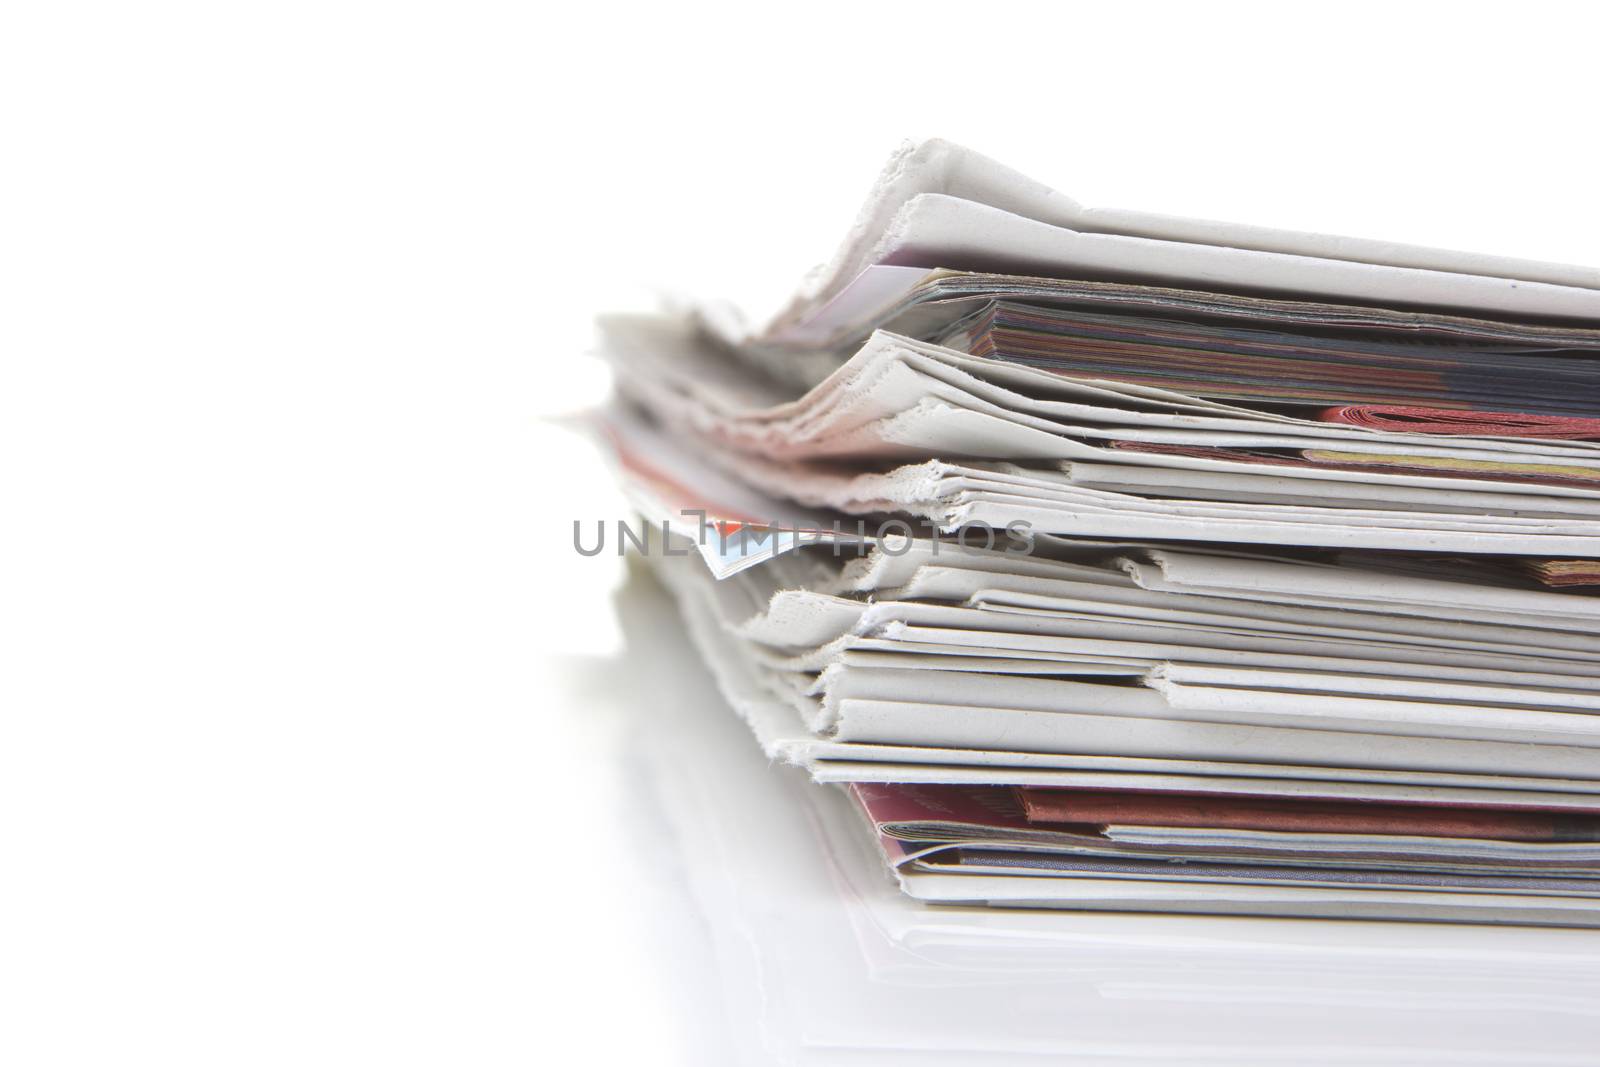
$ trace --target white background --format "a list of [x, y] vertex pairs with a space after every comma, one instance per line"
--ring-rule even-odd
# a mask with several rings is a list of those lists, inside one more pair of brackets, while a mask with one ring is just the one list
[[646, 944], [672, 898], [617, 855], [615, 719], [591, 720], [557, 675], [617, 651], [608, 601], [618, 563], [571, 553], [570, 523], [617, 509], [588, 447], [539, 421], [603, 397], [605, 375], [584, 355], [592, 311], [640, 303], [656, 288], [736, 297], [760, 315], [841, 236], [885, 155], [904, 137], [942, 135], [999, 158], [1085, 202], [1584, 263], [1600, 262], [1600, 216], [1595, 211], [1595, 22], [1588, 5], [733, 5], [722, 7], [281, 2], [269, 4], [9, 4], [0, 23], [0, 308], [5, 536], [4, 733], [0, 743], [0, 1058], [9, 1064], [428, 1063], [705, 1062]]

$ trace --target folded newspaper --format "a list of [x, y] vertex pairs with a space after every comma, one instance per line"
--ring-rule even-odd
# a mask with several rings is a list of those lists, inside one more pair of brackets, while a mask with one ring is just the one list
[[1600, 926], [1600, 489], [1600, 270], [1088, 208], [962, 148], [933, 140], [896, 154], [838, 253], [769, 324], [753, 330], [712, 309], [602, 319], [603, 353], [615, 369], [616, 401], [595, 419], [641, 518], [625, 531], [676, 597], [697, 647], [767, 753], [848, 791], [903, 890], [929, 902], [1032, 907]]

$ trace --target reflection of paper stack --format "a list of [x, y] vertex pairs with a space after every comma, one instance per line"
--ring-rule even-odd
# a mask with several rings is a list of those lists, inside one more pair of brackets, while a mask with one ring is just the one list
[[1081, 208], [985, 160], [937, 142], [900, 155], [837, 257], [765, 331], [748, 335], [699, 317], [634, 316], [603, 323], [620, 401], [602, 420], [630, 494], [649, 521], [673, 526], [650, 550], [724, 690], [773, 757], [806, 766], [819, 781], [849, 784], [908, 893], [931, 900], [1080, 908], [1600, 924], [1600, 601], [1585, 594], [1600, 566], [1600, 271]]

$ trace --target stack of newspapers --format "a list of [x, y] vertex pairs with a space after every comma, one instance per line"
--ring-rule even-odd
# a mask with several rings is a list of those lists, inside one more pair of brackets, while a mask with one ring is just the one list
[[720, 310], [606, 317], [601, 331], [618, 396], [598, 421], [639, 519], [618, 530], [675, 595], [695, 645], [767, 754], [848, 792], [905, 893], [928, 902], [1108, 910], [1600, 925], [1600, 270], [1084, 207], [961, 147], [933, 140], [896, 154], [837, 254], [768, 325], [748, 330]]

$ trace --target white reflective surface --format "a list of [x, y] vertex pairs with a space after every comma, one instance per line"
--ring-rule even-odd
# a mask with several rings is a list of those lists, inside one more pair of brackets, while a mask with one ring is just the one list
[[654, 916], [653, 947], [640, 955], [673, 988], [699, 1062], [992, 1064], [1064, 1057], [1119, 1063], [1592, 1064], [1600, 1031], [1600, 933], [1535, 929], [1000, 911], [923, 907], [901, 897], [842, 795], [765, 761], [692, 656], [669, 601], [647, 580], [633, 575], [615, 601], [628, 646], [627, 661], [591, 661], [567, 675], [588, 715], [615, 716], [625, 795], [616, 810], [633, 813], [631, 836], [655, 902], [680, 904]]

